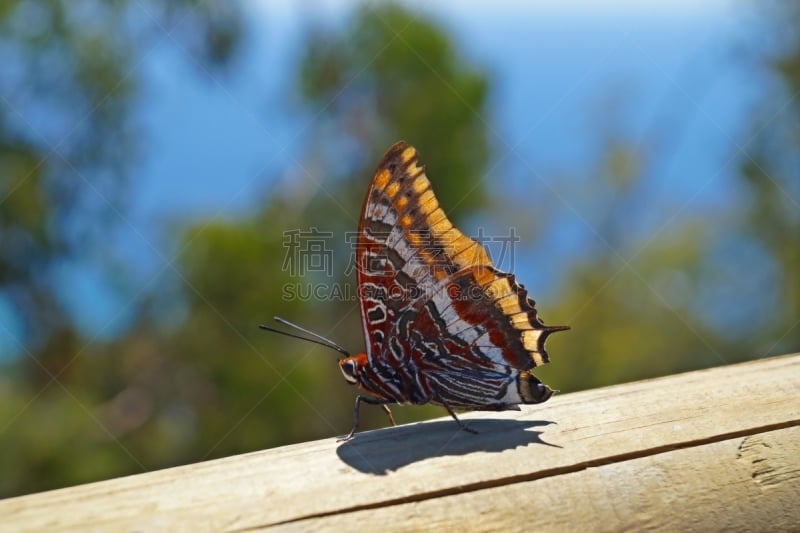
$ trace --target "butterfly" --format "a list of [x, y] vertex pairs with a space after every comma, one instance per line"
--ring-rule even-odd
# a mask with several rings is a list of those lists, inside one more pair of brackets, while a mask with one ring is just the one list
[[[281, 319], [275, 319], [315, 337], [311, 341], [331, 347], [344, 355], [337, 362], [346, 381], [359, 389], [355, 402], [353, 428], [342, 440], [350, 440], [358, 428], [361, 402], [382, 406], [394, 426], [389, 404], [433, 404], [442, 406], [465, 431], [474, 432], [457, 417], [455, 410], [519, 410], [519, 405], [540, 403], [549, 399], [555, 391], [531, 374], [533, 368], [550, 361], [544, 344], [550, 333], [566, 330], [569, 326], [546, 326], [539, 317], [534, 303], [512, 274], [495, 269], [483, 246], [454, 227], [440, 207], [415, 148], [402, 141], [393, 144], [381, 159], [369, 185], [360, 216], [355, 254], [358, 292], [366, 351], [353, 355], [328, 339]], [[261, 328], [296, 337], [298, 336], [261, 324]]]

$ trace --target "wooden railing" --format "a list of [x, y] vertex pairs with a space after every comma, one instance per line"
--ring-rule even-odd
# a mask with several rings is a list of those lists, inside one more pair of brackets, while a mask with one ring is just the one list
[[548, 403], [514, 412], [465, 414], [462, 419], [479, 432], [478, 436], [459, 431], [449, 418], [358, 434], [352, 441], [340, 444], [332, 438], [0, 501], [0, 531], [181, 530], [247, 531], [274, 526], [299, 531], [342, 530], [392, 531], [407, 530], [644, 530], [800, 530], [800, 354], [796, 354], [553, 397]]

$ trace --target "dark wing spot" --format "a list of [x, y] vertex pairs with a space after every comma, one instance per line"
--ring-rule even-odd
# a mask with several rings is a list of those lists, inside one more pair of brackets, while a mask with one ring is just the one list
[[378, 323], [384, 321], [386, 317], [385, 313], [381, 306], [377, 305], [367, 311], [368, 320], [369, 318], [370, 323]]

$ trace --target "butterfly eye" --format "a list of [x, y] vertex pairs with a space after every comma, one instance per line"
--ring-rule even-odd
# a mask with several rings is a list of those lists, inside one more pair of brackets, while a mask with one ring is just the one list
[[356, 376], [357, 374], [357, 366], [355, 361], [351, 359], [344, 359], [340, 361], [340, 368], [345, 379], [348, 383], [352, 384], [356, 384], [358, 381]]

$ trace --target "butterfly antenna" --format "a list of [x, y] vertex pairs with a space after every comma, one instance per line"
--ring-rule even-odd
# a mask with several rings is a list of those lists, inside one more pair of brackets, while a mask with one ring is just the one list
[[346, 356], [351, 356], [348, 351], [331, 340], [288, 321], [276, 316], [274, 320], [284, 325], [291, 327], [311, 336], [314, 338], [309, 338], [268, 326], [264, 324], [259, 325], [260, 329], [273, 332], [320, 345], [330, 348]]

